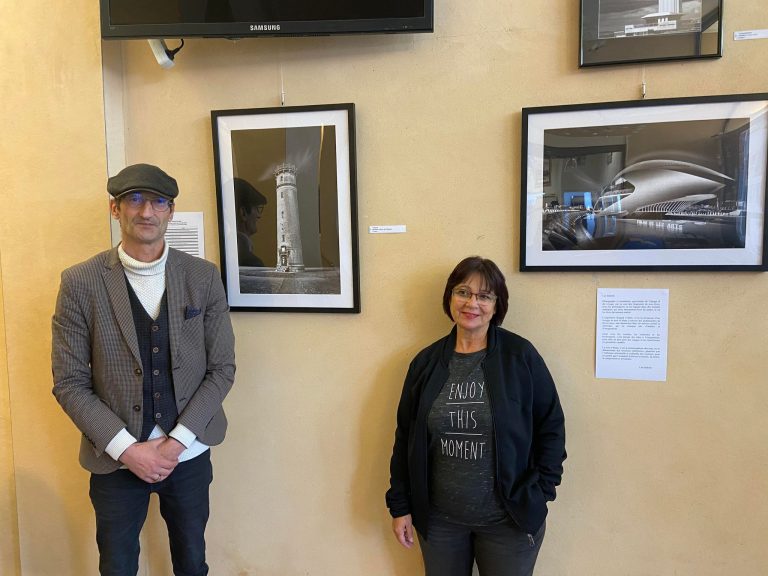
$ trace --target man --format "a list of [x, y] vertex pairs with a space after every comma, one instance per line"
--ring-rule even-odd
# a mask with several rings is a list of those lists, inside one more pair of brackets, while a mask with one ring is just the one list
[[261, 217], [267, 200], [258, 190], [245, 180], [240, 178], [234, 178], [235, 205], [238, 253], [238, 262], [240, 266], [248, 266], [263, 267], [264, 263], [258, 256], [253, 253], [253, 243], [250, 237], [257, 231], [257, 224]]
[[164, 236], [179, 191], [176, 181], [156, 166], [136, 163], [108, 180], [111, 216], [120, 222], [122, 244], [64, 271], [53, 320], [52, 361], [55, 397], [82, 433], [80, 464], [90, 472], [90, 496], [95, 511], [101, 575], [137, 575], [140, 532], [146, 516], [150, 493], [159, 495], [161, 515], [167, 523], [174, 574], [189, 576], [207, 575], [204, 534], [209, 508], [208, 488], [212, 478], [209, 447], [223, 441], [227, 422], [221, 404], [234, 382], [234, 338], [221, 279], [213, 264], [167, 247]]

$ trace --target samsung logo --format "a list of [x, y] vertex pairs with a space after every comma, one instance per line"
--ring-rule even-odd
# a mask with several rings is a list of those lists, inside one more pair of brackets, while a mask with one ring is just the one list
[[280, 31], [280, 24], [250, 24], [250, 31]]

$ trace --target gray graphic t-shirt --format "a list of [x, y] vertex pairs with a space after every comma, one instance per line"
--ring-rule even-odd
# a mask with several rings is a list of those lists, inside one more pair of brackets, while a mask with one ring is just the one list
[[487, 525], [505, 521], [508, 517], [495, 490], [495, 460], [492, 416], [482, 366], [485, 350], [468, 354], [454, 352], [449, 365], [449, 377], [428, 414], [430, 489], [430, 501], [433, 514], [453, 522], [471, 525]]

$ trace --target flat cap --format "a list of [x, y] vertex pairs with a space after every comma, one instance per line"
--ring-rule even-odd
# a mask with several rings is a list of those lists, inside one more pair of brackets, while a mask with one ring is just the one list
[[152, 192], [170, 199], [177, 198], [179, 191], [176, 180], [156, 166], [148, 164], [135, 164], [126, 167], [114, 176], [108, 179], [107, 186], [107, 191], [115, 198], [134, 191], [145, 191]]

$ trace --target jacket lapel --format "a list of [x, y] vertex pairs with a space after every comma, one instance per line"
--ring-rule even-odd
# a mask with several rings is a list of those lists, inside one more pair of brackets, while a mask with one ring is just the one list
[[185, 308], [184, 301], [184, 269], [179, 264], [176, 253], [170, 248], [166, 265], [166, 281], [169, 327], [170, 346], [173, 368], [177, 368], [176, 363], [176, 359], [180, 357], [177, 353], [178, 349], [178, 336], [181, 330], [184, 319], [184, 312]]
[[107, 256], [106, 269], [102, 272], [107, 292], [113, 312], [117, 320], [118, 325], [129, 348], [138, 364], [142, 364], [130, 301], [128, 294], [124, 272], [118, 256], [117, 248], [113, 248]]

